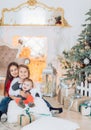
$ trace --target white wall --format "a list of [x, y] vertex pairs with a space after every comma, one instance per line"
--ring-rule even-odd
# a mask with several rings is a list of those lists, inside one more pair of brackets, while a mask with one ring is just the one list
[[[48, 54], [47, 61], [50, 62], [54, 59], [59, 50], [57, 47], [59, 46], [57, 44], [61, 45], [59, 43], [59, 38], [58, 34], [60, 33], [60, 34], [62, 33], [62, 29], [58, 27], [50, 26], [46, 27], [48, 26], [34, 26], [36, 27], [30, 26], [31, 27], [27, 26], [21, 27], [5, 26], [5, 27], [3, 26], [1, 27], [0, 28], [0, 32], [1, 36], [0, 34], [1, 40], [3, 42], [0, 42], [0, 45], [4, 45], [3, 44], [5, 45], [7, 42], [8, 46], [12, 47], [16, 47], [14, 46], [13, 45], [13, 40], [14, 36], [29, 36], [27, 37], [31, 36], [30, 37], [34, 36], [38, 37], [43, 36], [47, 37], [47, 42], [48, 40], [47, 47], [48, 48], [47, 51], [48, 49], [47, 54]], [[62, 45], [61, 48], [59, 49], [62, 49]]]
[[[80, 34], [82, 28], [81, 23], [82, 25], [85, 21], [85, 17], [86, 18], [85, 14], [91, 7], [91, 0], [37, 0], [48, 5], [56, 8], [58, 7], [62, 7], [64, 9], [65, 13], [65, 15], [64, 15], [69, 24], [73, 27], [69, 28], [64, 28], [64, 29], [56, 27], [47, 27], [49, 28], [44, 27], [24, 27], [23, 29], [15, 27], [1, 27], [0, 30], [0, 39], [1, 43], [3, 41], [10, 44], [12, 43], [12, 36], [19, 35], [23, 36], [24, 35], [36, 35], [34, 36], [41, 35], [48, 36], [49, 56], [50, 57], [49, 59], [50, 61], [54, 59], [52, 58], [56, 56], [54, 55], [60, 54], [64, 49], [68, 49], [72, 47], [76, 42], [76, 38], [77, 39], [79, 34]], [[15, 7], [22, 3], [28, 1], [26, 0], [0, 0], [0, 19], [1, 17], [1, 12], [3, 8], [10, 8]], [[27, 28], [27, 30], [25, 29]]]

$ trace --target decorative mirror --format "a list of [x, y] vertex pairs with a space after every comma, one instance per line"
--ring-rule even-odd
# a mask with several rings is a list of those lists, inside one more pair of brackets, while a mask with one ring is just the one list
[[24, 26], [33, 25], [37, 25], [54, 26], [58, 25], [61, 26], [69, 26], [67, 22], [64, 17], [64, 10], [62, 8], [58, 8], [56, 9], [52, 7], [48, 7], [48, 6], [42, 3], [38, 2], [35, 0], [28, 0], [27, 2], [20, 5], [15, 8], [7, 9], [7, 8], [2, 10], [2, 17], [0, 21], [0, 25], [3, 26], [21, 26], [26, 25]]

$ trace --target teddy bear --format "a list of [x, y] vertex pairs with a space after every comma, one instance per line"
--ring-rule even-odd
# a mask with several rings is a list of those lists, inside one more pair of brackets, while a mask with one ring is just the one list
[[61, 16], [57, 16], [59, 17], [55, 17], [56, 22], [54, 23], [57, 24], [62, 24], [61, 20]]

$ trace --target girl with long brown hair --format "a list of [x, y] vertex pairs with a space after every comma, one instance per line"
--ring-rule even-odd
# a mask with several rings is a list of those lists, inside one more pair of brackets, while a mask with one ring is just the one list
[[18, 64], [16, 62], [12, 62], [8, 65], [7, 70], [5, 82], [4, 89], [4, 95], [5, 97], [1, 100], [0, 105], [0, 117], [1, 121], [6, 121], [6, 118], [2, 118], [6, 116], [9, 102], [12, 100], [9, 95], [9, 91], [10, 85], [13, 79], [17, 77], [18, 75]]

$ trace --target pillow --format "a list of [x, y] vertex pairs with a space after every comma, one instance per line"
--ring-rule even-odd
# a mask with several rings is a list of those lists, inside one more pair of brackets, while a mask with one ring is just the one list
[[78, 125], [77, 123], [74, 123], [70, 121], [63, 119], [55, 117], [43, 117], [39, 119], [38, 119], [30, 124], [26, 126], [25, 126], [20, 130], [50, 130], [48, 129], [57, 130], [75, 130], [80, 127]]

